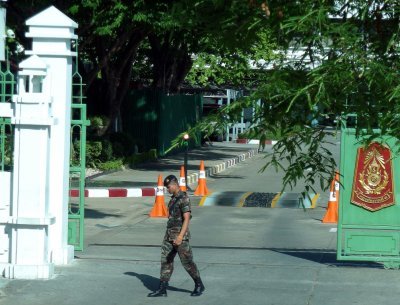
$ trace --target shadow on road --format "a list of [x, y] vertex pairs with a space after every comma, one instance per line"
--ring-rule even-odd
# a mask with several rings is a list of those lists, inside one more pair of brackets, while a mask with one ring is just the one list
[[382, 264], [372, 262], [348, 261], [338, 261], [336, 258], [336, 251], [323, 250], [317, 249], [269, 249], [272, 251], [283, 254], [303, 259], [307, 260], [326, 265], [329, 265], [337, 267], [358, 267], [379, 268], [383, 268]]
[[[141, 274], [134, 272], [125, 272], [124, 274], [126, 275], [133, 276], [137, 277], [149, 291], [155, 291], [159, 286], [159, 279], [149, 275], [145, 274]], [[177, 288], [172, 286], [168, 286], [168, 290], [172, 291], [183, 292], [191, 293], [191, 291], [189, 290]]]
[[[351, 267], [354, 268], [372, 268], [383, 269], [384, 265], [378, 262], [362, 261], [340, 261], [336, 259], [336, 250], [322, 249], [277, 248], [263, 247], [218, 246], [207, 246], [195, 245], [191, 248], [197, 249], [201, 249], [229, 251], [269, 251], [291, 256], [297, 258], [315, 262], [319, 264], [341, 268]], [[148, 275], [135, 273], [136, 272], [126, 272], [125, 275], [135, 276], [142, 281], [149, 290], [158, 289], [159, 279]], [[158, 248], [160, 245], [142, 244], [100, 244], [91, 244], [88, 246], [111, 247], [120, 246], [129, 247], [135, 247]], [[185, 292], [191, 292], [186, 290], [170, 287], [170, 290]]]
[[97, 210], [86, 208], [85, 209], [85, 218], [97, 219], [109, 217], [113, 217], [118, 218], [123, 217], [123, 215], [114, 214], [106, 213], [101, 212]]

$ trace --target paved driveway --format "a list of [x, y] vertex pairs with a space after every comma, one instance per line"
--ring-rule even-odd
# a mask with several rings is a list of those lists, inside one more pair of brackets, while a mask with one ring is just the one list
[[[56, 304], [122, 305], [135, 304], [208, 304], [300, 305], [348, 305], [352, 304], [369, 305], [397, 305], [400, 282], [399, 270], [384, 270], [380, 264], [341, 262], [335, 260], [336, 236], [333, 225], [323, 225], [320, 220], [325, 212], [322, 194], [320, 207], [306, 212], [300, 209], [280, 209], [224, 207], [218, 206], [204, 207], [194, 206], [191, 227], [195, 259], [200, 269], [206, 288], [205, 294], [197, 298], [189, 297], [193, 284], [177, 259], [176, 268], [172, 279], [168, 298], [153, 299], [147, 298], [147, 294], [158, 285], [160, 250], [159, 245], [163, 236], [166, 220], [146, 217], [153, 203], [154, 198], [89, 199], [86, 223], [87, 235], [85, 252], [76, 252], [76, 261], [71, 265], [56, 268], [56, 276], [53, 280], [39, 281], [15, 280], [5, 282], [1, 292], [0, 303], [5, 305]], [[264, 160], [259, 156], [208, 180], [209, 189], [248, 191], [271, 191], [279, 182], [278, 177], [271, 173], [257, 174], [255, 170]]]

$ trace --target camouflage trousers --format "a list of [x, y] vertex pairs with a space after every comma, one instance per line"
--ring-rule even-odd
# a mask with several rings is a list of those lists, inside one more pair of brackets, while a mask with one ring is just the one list
[[200, 275], [196, 265], [193, 261], [193, 256], [191, 247], [188, 240], [182, 241], [182, 244], [178, 246], [173, 245], [172, 241], [164, 240], [162, 245], [161, 256], [161, 262], [160, 281], [169, 281], [173, 272], [174, 266], [174, 258], [178, 252], [182, 265], [192, 278], [194, 280], [200, 279]]

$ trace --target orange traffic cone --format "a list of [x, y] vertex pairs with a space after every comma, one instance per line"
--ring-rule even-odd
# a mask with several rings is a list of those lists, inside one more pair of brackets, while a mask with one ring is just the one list
[[157, 186], [155, 203], [150, 213], [149, 214], [150, 217], [168, 217], [168, 214], [164, 199], [164, 189], [162, 177], [160, 174], [158, 177], [158, 182]]
[[203, 196], [208, 194], [209, 192], [206, 185], [206, 179], [205, 174], [204, 161], [202, 160], [200, 164], [200, 170], [199, 174], [198, 185], [194, 193], [194, 195]]
[[340, 173], [336, 172], [335, 177], [332, 181], [331, 183], [330, 190], [330, 197], [328, 203], [328, 207], [326, 212], [322, 220], [323, 223], [337, 223], [338, 221], [338, 209], [339, 187], [339, 174]]
[[179, 183], [180, 190], [186, 192], [187, 190], [185, 175], [185, 170], [184, 166], [181, 166], [180, 172], [180, 176]]

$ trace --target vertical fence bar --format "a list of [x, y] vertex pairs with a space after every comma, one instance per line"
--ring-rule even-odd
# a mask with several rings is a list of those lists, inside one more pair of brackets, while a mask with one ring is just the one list
[[[72, 196], [70, 196], [69, 211], [69, 230], [68, 243], [74, 246], [76, 251], [82, 251], [84, 243], [84, 220], [85, 190], [86, 156], [86, 129], [90, 124], [86, 117], [86, 104], [83, 103], [85, 98], [83, 94], [83, 85], [82, 78], [78, 71], [76, 57], [75, 67], [75, 71], [72, 76], [72, 83], [71, 138], [70, 182], [70, 195], [72, 188], [78, 187], [77, 202], [73, 202]], [[79, 184], [76, 186], [76, 180]]]

